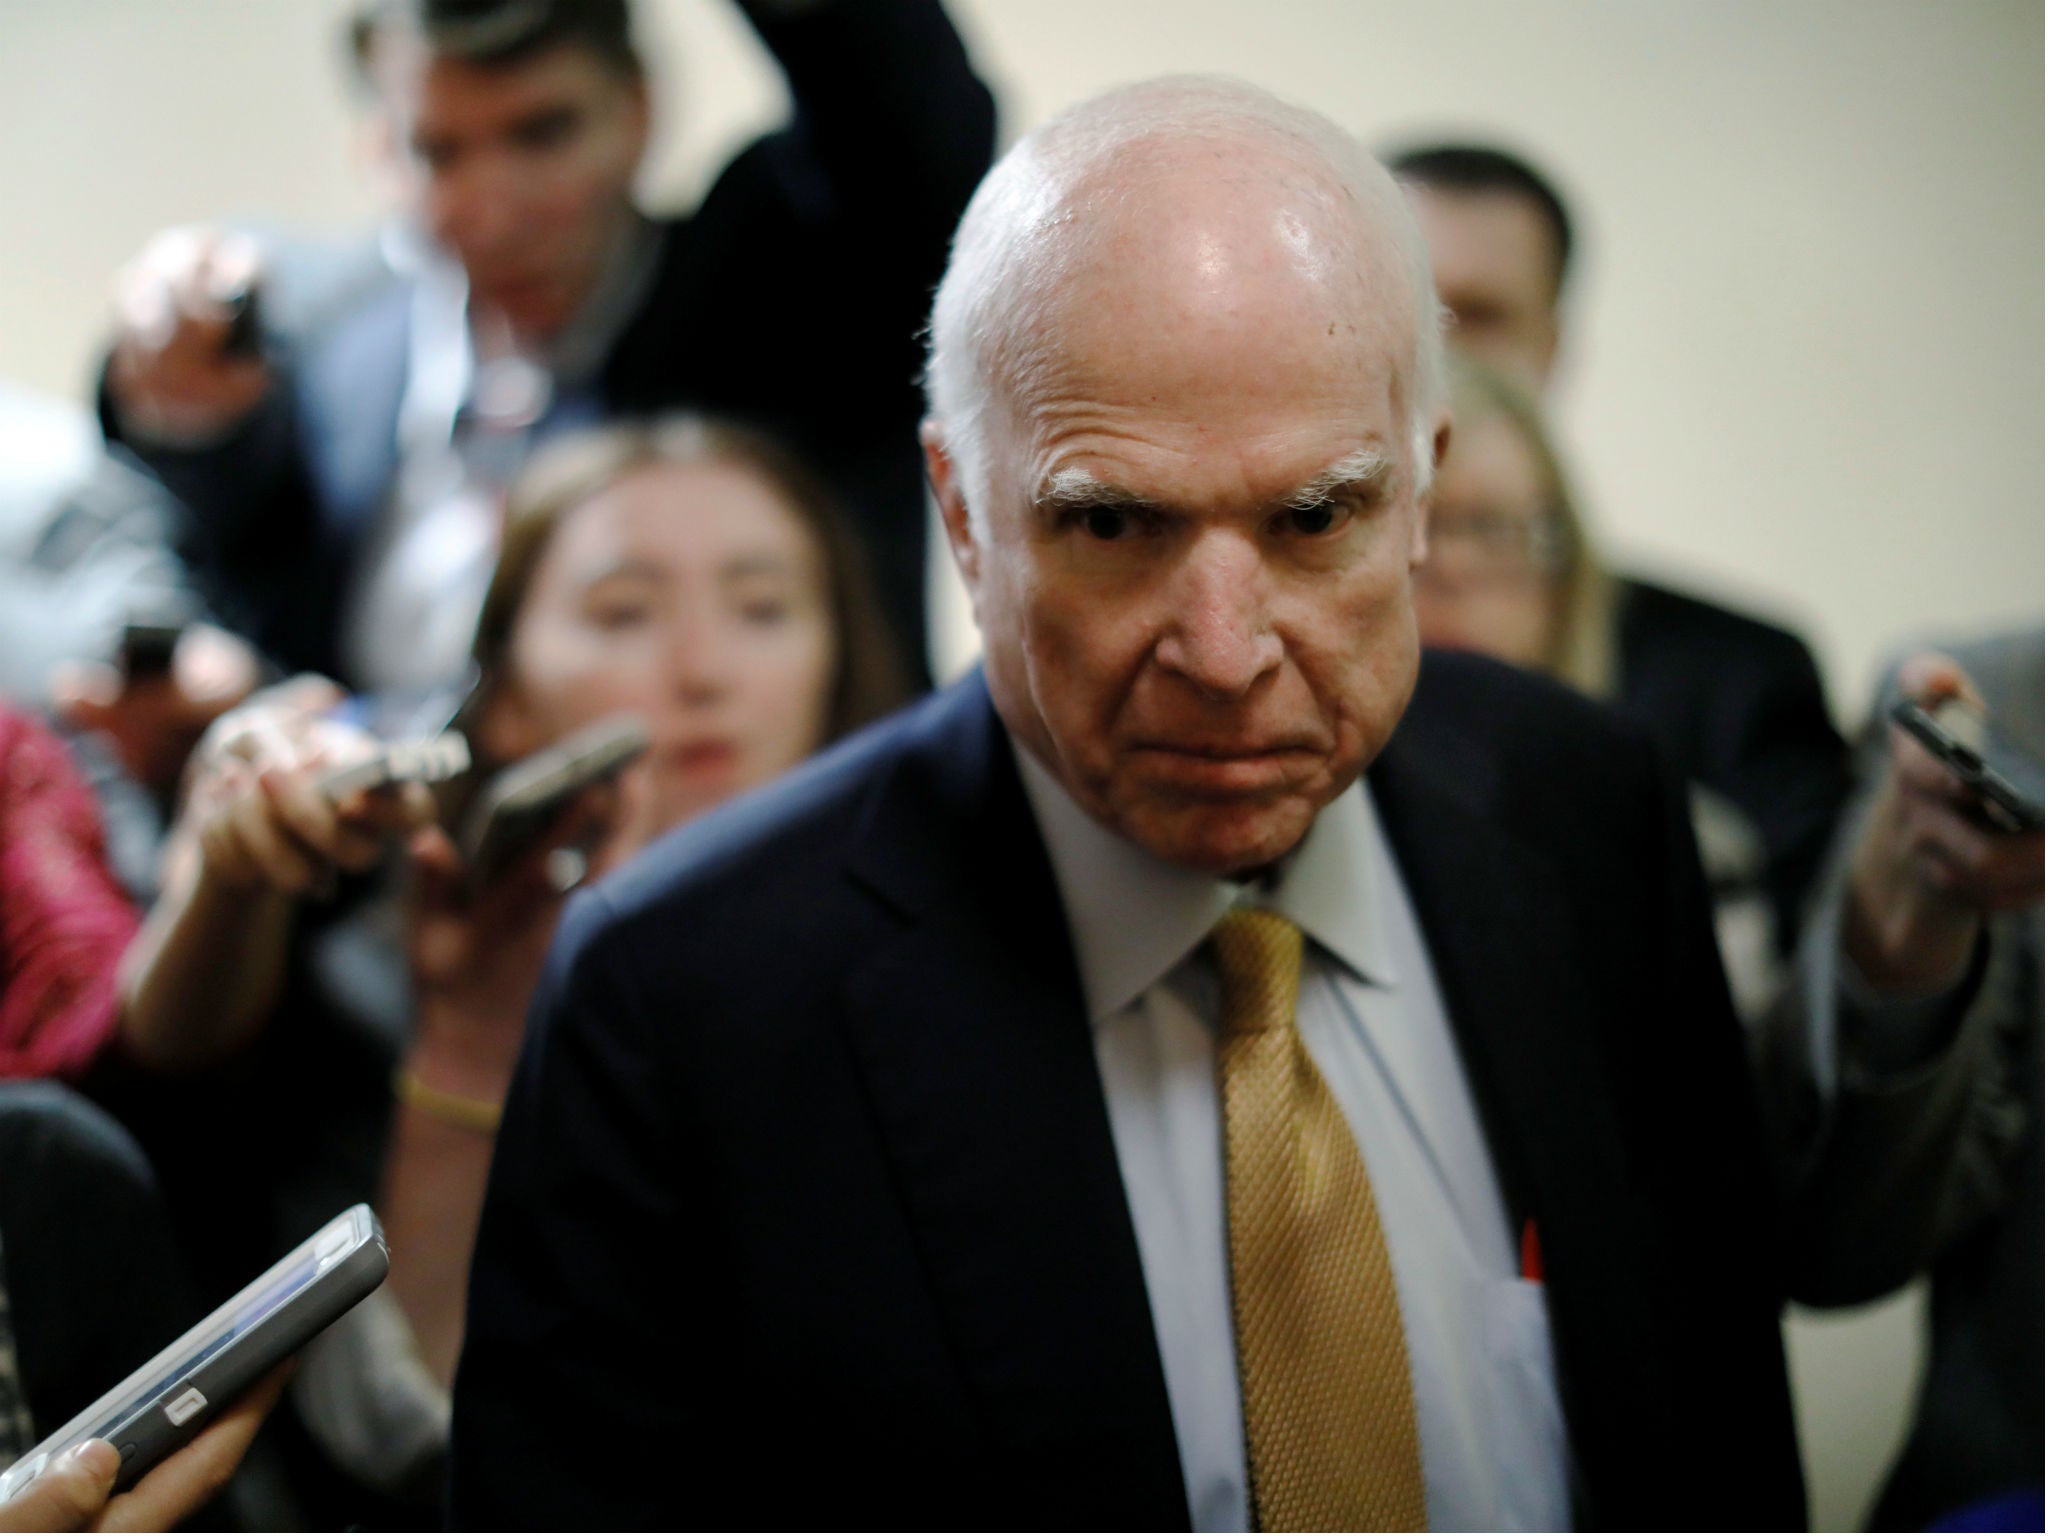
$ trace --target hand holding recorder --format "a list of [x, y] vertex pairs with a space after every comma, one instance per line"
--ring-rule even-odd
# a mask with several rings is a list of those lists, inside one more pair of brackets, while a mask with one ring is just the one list
[[118, 275], [115, 297], [117, 336], [108, 372], [109, 390], [126, 426], [139, 434], [169, 444], [203, 444], [226, 435], [261, 402], [272, 381], [257, 345], [254, 308], [262, 267], [260, 251], [249, 237], [200, 226], [181, 226], [157, 234]]
[[467, 749], [455, 735], [393, 746], [329, 717], [342, 695], [332, 683], [308, 676], [267, 691], [217, 722], [194, 755], [190, 790], [164, 859], [163, 892], [123, 962], [121, 1040], [136, 1063], [157, 1070], [197, 1070], [224, 1059], [247, 1045], [263, 1027], [282, 987], [296, 898], [327, 887], [339, 872], [365, 870], [382, 855], [391, 837], [430, 823], [437, 809], [428, 783], [467, 766]]
[[292, 896], [312, 890], [338, 871], [359, 872], [378, 860], [392, 833], [408, 833], [431, 822], [437, 810], [430, 786], [468, 768], [468, 754], [458, 735], [392, 745], [331, 717], [343, 694], [325, 679], [308, 676], [266, 691], [216, 723], [196, 755], [191, 791], [181, 828], [197, 841], [205, 877], [234, 888], [264, 888]]
[[411, 968], [420, 1009], [418, 1049], [435, 1055], [439, 1081], [452, 1069], [470, 1095], [487, 1099], [508, 1081], [520, 1031], [565, 897], [589, 874], [601, 871], [616, 855], [623, 831], [636, 836], [645, 787], [627, 772], [647, 748], [647, 731], [636, 717], [609, 718], [493, 775], [459, 808], [453, 833], [433, 826], [413, 837], [409, 922]]
[[124, 626], [116, 661], [71, 661], [57, 668], [49, 683], [56, 715], [74, 729], [99, 732], [108, 739], [126, 771], [138, 783], [168, 798], [202, 734], [226, 711], [246, 701], [261, 679], [261, 664], [254, 650], [240, 638], [211, 624], [155, 621], [140, 618]]
[[1932, 993], [1957, 982], [1968, 963], [1987, 914], [2038, 903], [2043, 890], [2042, 768], [2002, 741], [1967, 676], [1947, 657], [1923, 652], [1901, 667], [1900, 684], [1905, 700], [1890, 724], [1888, 770], [1861, 834], [1850, 871], [1843, 937], [1848, 956], [1871, 985], [1891, 994]]

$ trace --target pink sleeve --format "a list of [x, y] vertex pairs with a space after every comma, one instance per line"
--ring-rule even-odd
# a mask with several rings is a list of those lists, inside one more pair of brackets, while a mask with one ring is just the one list
[[136, 913], [108, 867], [102, 826], [94, 798], [57, 736], [24, 717], [0, 708], [0, 1078], [82, 1075], [113, 1035], [117, 1017], [116, 974], [119, 960], [139, 925]]

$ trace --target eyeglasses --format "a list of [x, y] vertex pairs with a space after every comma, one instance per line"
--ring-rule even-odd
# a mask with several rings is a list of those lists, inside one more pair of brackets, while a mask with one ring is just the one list
[[1429, 519], [1429, 538], [1432, 561], [1440, 554], [1460, 558], [1468, 569], [1495, 575], [1539, 574], [1552, 577], [1563, 571], [1571, 556], [1571, 542], [1559, 510], [1547, 507], [1531, 517], [1493, 510], [1457, 510], [1437, 508]]

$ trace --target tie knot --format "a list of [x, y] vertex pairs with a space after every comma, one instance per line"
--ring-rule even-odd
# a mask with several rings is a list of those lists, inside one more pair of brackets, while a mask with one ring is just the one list
[[1302, 931], [1289, 920], [1269, 912], [1237, 909], [1226, 915], [1212, 931], [1211, 938], [1217, 955], [1222, 994], [1221, 1026], [1225, 1034], [1291, 1027], [1293, 1020], [1304, 944]]

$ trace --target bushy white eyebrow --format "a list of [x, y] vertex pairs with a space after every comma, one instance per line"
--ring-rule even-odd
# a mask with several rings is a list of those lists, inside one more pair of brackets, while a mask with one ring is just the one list
[[[1278, 502], [1281, 507], [1304, 510], [1321, 505], [1341, 490], [1354, 487], [1376, 489], [1393, 476], [1394, 460], [1382, 451], [1368, 448], [1356, 451], [1340, 459]], [[1104, 482], [1089, 471], [1078, 467], [1065, 467], [1050, 476], [1034, 499], [1038, 507], [1054, 510], [1096, 507], [1144, 507], [1152, 505], [1151, 499], [1126, 488]]]
[[1391, 479], [1395, 466], [1390, 456], [1375, 449], [1360, 449], [1333, 464], [1285, 499], [1282, 504], [1290, 509], [1305, 510], [1324, 504], [1338, 491], [1353, 487], [1374, 489]]
[[1148, 504], [1146, 499], [1124, 488], [1107, 484], [1085, 469], [1070, 467], [1058, 470], [1047, 480], [1035, 499], [1037, 506], [1053, 510], [1105, 506], [1134, 506]]

